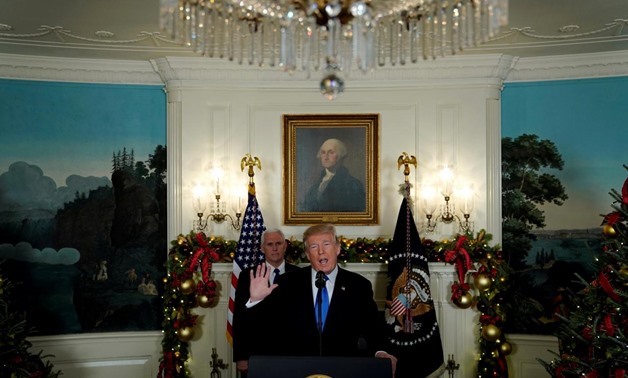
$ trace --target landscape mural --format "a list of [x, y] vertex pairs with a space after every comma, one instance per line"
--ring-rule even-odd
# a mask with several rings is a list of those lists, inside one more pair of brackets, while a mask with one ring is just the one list
[[628, 98], [619, 95], [628, 84], [628, 78], [611, 78], [528, 83], [512, 83], [505, 86], [502, 99], [502, 191], [503, 247], [515, 272], [509, 297], [509, 310], [506, 329], [511, 333], [529, 333], [552, 334], [560, 322], [556, 314], [569, 315], [572, 294], [583, 288], [578, 275], [589, 283], [595, 270], [595, 258], [601, 252], [602, 216], [612, 211], [610, 189], [620, 190], [627, 174], [623, 164], [628, 164], [628, 152], [625, 135]]
[[27, 312], [29, 322], [39, 335], [97, 332], [156, 330], [161, 326], [160, 291], [168, 245], [166, 238], [166, 132], [165, 95], [159, 86], [82, 84], [0, 80], [0, 130], [2, 137], [0, 156], [0, 261], [0, 270], [14, 283], [13, 306]]

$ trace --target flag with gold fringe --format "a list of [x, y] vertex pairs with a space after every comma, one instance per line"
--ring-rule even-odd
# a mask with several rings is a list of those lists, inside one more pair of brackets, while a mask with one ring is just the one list
[[408, 200], [410, 185], [407, 181], [403, 189], [404, 197], [400, 208], [393, 238], [389, 247], [390, 257], [388, 267], [389, 285], [387, 289], [387, 307], [385, 312], [388, 331], [388, 352], [396, 356], [398, 360], [395, 378], [439, 377], [444, 371], [445, 367], [442, 344], [433, 301], [431, 296], [428, 260], [416, 227]]

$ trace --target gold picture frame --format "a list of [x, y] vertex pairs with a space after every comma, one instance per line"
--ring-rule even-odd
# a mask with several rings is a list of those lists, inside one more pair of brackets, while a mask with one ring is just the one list
[[305, 225], [320, 223], [329, 223], [349, 225], [371, 225], [379, 223], [378, 195], [379, 191], [378, 173], [379, 169], [379, 114], [291, 114], [283, 116], [284, 224]]

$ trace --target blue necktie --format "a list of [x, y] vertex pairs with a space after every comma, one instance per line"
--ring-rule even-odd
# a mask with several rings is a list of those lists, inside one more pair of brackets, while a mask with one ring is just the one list
[[[316, 304], [316, 309], [315, 313], [317, 324], [320, 324], [320, 328], [319, 332], [323, 330], [328, 310], [329, 304], [329, 298], [327, 289], [326, 285], [318, 289]], [[319, 303], [321, 307], [320, 309], [321, 319], [322, 319], [319, 323]], [[328, 277], [324, 275], [325, 283], [328, 281]]]
[[280, 275], [280, 271], [277, 267], [276, 269], [275, 267], [274, 272], [273, 284], [276, 284], [278, 281], [278, 279]]

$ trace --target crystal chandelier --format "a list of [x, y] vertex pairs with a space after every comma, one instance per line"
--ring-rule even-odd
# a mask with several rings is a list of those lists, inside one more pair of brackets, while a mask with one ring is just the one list
[[332, 99], [344, 90], [344, 82], [340, 76], [348, 76], [351, 70], [370, 71], [377, 67], [402, 65], [452, 54], [487, 41], [508, 23], [508, 0], [177, 0], [161, 0], [161, 27], [173, 40], [190, 47], [196, 52], [211, 58], [223, 58], [243, 64], [278, 67], [288, 72], [305, 71], [308, 77], [316, 70], [324, 74], [319, 88], [325, 97]]

